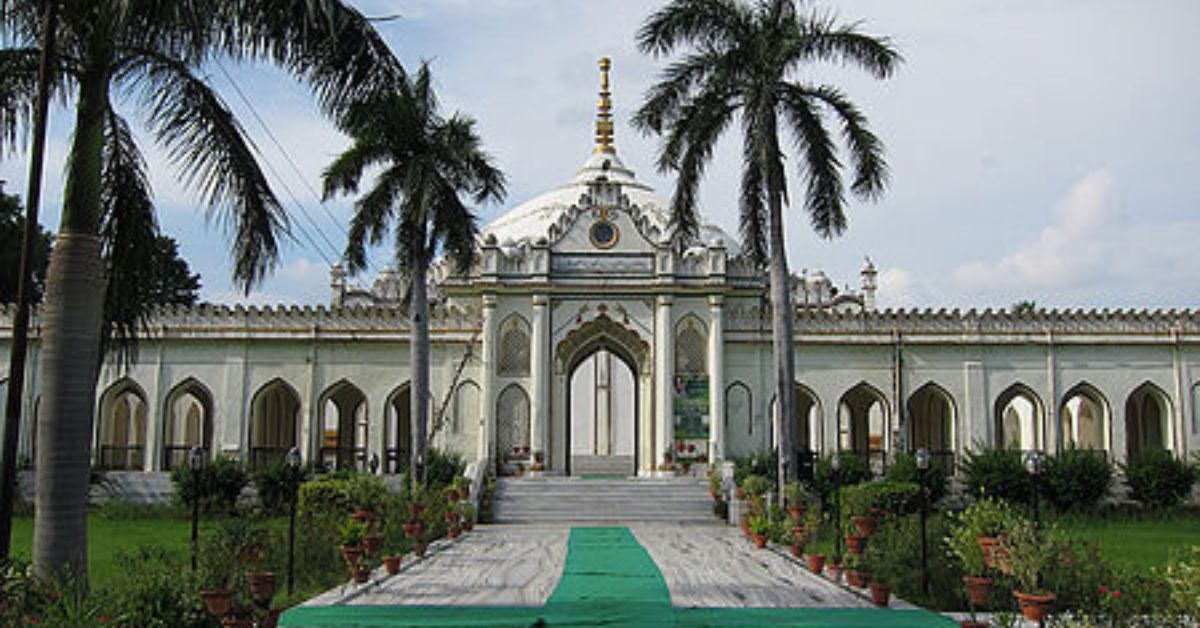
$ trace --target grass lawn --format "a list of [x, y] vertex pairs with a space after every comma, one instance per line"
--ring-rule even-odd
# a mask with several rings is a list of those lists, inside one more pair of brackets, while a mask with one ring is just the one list
[[1102, 554], [1114, 564], [1141, 570], [1163, 566], [1181, 550], [1194, 545], [1200, 545], [1200, 512], [1182, 512], [1174, 515], [1150, 516], [1144, 518], [1114, 517], [1107, 518], [1074, 516], [1063, 516], [1055, 520], [1063, 529], [1075, 538], [1094, 541], [1099, 544]]
[[[130, 566], [117, 564], [118, 554], [146, 545], [167, 548], [183, 557], [189, 556], [191, 521], [159, 517], [145, 518], [115, 519], [91, 515], [89, 519], [88, 547], [89, 553], [89, 576], [95, 584], [104, 584], [117, 572]], [[13, 530], [13, 555], [28, 560], [31, 554], [33, 530], [33, 520], [30, 516], [14, 519]]]

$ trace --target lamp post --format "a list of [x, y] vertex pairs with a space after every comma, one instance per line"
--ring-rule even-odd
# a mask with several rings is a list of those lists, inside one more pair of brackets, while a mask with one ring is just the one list
[[187, 461], [191, 477], [192, 495], [191, 559], [191, 567], [194, 574], [197, 569], [199, 508], [202, 480], [200, 476], [204, 463], [204, 450], [202, 446], [196, 445], [190, 450]]
[[292, 477], [290, 496], [288, 549], [287, 578], [287, 588], [289, 597], [294, 593], [294, 557], [296, 517], [301, 461], [301, 456], [297, 447], [291, 447], [286, 456], [286, 463], [291, 471]]
[[929, 585], [927, 555], [927, 527], [928, 505], [928, 491], [926, 485], [926, 477], [930, 462], [930, 451], [922, 446], [916, 453], [917, 476], [921, 492], [920, 528], [921, 534], [920, 556], [921, 564], [921, 584], [923, 593], [928, 597], [929, 591]]
[[374, 475], [377, 473], [380, 466], [380, 458], [378, 453], [373, 453], [370, 458], [368, 464], [369, 470], [372, 475]]
[[1031, 450], [1025, 456], [1024, 462], [1026, 470], [1031, 475], [1033, 492], [1032, 497], [1032, 506], [1035, 529], [1040, 529], [1040, 510], [1039, 506], [1040, 480], [1040, 474], [1042, 470], [1043, 458], [1042, 454], [1036, 450]]
[[831, 461], [831, 468], [833, 473], [834, 495], [835, 539], [835, 556], [840, 563], [842, 548], [842, 520], [840, 508], [840, 478], [841, 460], [839, 452], [835, 452], [832, 456]]

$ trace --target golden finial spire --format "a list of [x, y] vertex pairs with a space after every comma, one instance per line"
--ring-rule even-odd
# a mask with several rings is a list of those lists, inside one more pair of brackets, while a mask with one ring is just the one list
[[611, 61], [609, 57], [602, 57], [599, 61], [601, 73], [601, 89], [599, 93], [598, 112], [595, 135], [596, 146], [593, 152], [615, 154], [615, 149], [613, 145], [614, 124], [611, 116], [612, 105], [609, 81], [609, 71], [611, 67]]

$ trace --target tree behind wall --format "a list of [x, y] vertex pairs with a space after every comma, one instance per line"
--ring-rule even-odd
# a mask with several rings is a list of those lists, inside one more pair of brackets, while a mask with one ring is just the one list
[[[6, 194], [0, 184], [0, 304], [15, 303], [17, 295], [22, 232], [24, 227], [24, 209], [18, 196]], [[51, 233], [38, 225], [38, 233], [35, 239], [32, 262], [32, 277], [31, 292], [32, 302], [39, 302], [43, 295], [52, 239]]]

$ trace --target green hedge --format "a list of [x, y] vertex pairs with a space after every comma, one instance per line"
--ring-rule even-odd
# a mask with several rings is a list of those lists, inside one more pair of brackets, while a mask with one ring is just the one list
[[1175, 506], [1188, 496], [1197, 478], [1197, 469], [1165, 450], [1149, 450], [1133, 456], [1123, 467], [1132, 498], [1151, 508], [1161, 508]]
[[985, 448], [977, 451], [967, 451], [961, 467], [968, 493], [974, 497], [989, 496], [1012, 502], [1027, 504], [1031, 502], [1032, 492], [1032, 479], [1025, 469], [1021, 450]]
[[1044, 463], [1040, 487], [1048, 501], [1060, 510], [1080, 510], [1092, 508], [1107, 495], [1113, 474], [1113, 470], [1104, 453], [1090, 449], [1079, 449], [1072, 446], [1055, 455], [1048, 457]]

